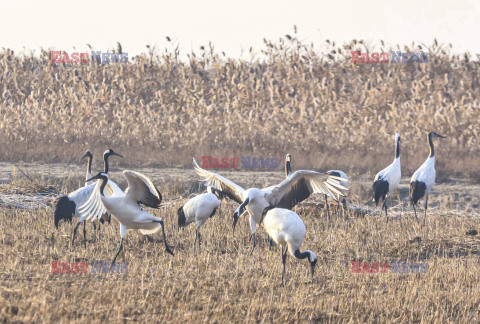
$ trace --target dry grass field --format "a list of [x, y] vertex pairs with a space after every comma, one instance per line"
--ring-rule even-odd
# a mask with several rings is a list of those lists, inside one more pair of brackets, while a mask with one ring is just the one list
[[[165, 219], [168, 242], [176, 254], [172, 257], [165, 253], [161, 234], [157, 233], [148, 238], [134, 231], [128, 232], [124, 251], [117, 261], [128, 263], [128, 273], [108, 273], [65, 274], [51, 273], [51, 261], [74, 262], [111, 261], [119, 243], [119, 227], [115, 220], [103, 227], [100, 240], [95, 242], [91, 225], [87, 226], [87, 248], [82, 245], [83, 235], [80, 230], [74, 248], [69, 247], [73, 224], [62, 223], [56, 232], [53, 223], [53, 212], [49, 203], [26, 209], [6, 205], [6, 201], [0, 201], [0, 322], [183, 322], [319, 322], [323, 321], [360, 322], [478, 322], [480, 318], [480, 239], [476, 236], [467, 236], [465, 232], [475, 229], [479, 230], [480, 187], [467, 181], [453, 180], [438, 184], [431, 195], [431, 208], [424, 228], [415, 218], [403, 199], [407, 196], [408, 178], [402, 181], [399, 197], [392, 198], [391, 219], [387, 222], [377, 209], [366, 215], [347, 211], [327, 217], [323, 209], [308, 204], [296, 207], [308, 229], [303, 248], [315, 251], [319, 259], [313, 283], [310, 276], [308, 263], [288, 257], [286, 285], [280, 287], [281, 271], [280, 248], [269, 245], [263, 228], [257, 231], [257, 249], [249, 257], [249, 227], [247, 219], [240, 219], [236, 234], [232, 235], [232, 214], [237, 205], [224, 200], [220, 211], [202, 227], [203, 243], [200, 254], [193, 253], [194, 225], [180, 231], [177, 227], [176, 210], [184, 200], [178, 198], [192, 186], [197, 177], [191, 169], [172, 169], [138, 168], [151, 178], [164, 196], [164, 208], [151, 212]], [[50, 184], [57, 190], [66, 192], [79, 187], [83, 175], [83, 166], [61, 164], [33, 164], [20, 167], [36, 185], [9, 164], [0, 164], [1, 199], [11, 192], [27, 192], [31, 195]], [[351, 261], [428, 263], [428, 273], [352, 273]], [[280, 181], [284, 175], [279, 172], [221, 172], [243, 186], [265, 186]], [[370, 178], [357, 176], [351, 182], [350, 204], [371, 208]], [[111, 176], [123, 189], [126, 184], [116, 162]], [[322, 201], [318, 196], [307, 202]]]

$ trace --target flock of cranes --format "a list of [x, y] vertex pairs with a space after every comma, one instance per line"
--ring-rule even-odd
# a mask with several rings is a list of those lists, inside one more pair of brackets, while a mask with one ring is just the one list
[[[427, 137], [430, 153], [427, 159], [413, 175], [410, 182], [409, 197], [414, 210], [415, 215], [417, 218], [416, 210], [416, 206], [419, 200], [425, 197], [425, 214], [424, 223], [425, 223], [428, 204], [428, 196], [435, 182], [436, 173], [435, 168], [435, 151], [433, 142], [433, 138], [447, 138], [434, 132], [429, 132]], [[388, 167], [378, 173], [374, 180], [373, 187], [375, 204], [378, 205], [380, 199], [384, 199], [382, 209], [385, 209], [386, 216], [388, 216], [386, 200], [389, 194], [396, 189], [399, 185], [401, 177], [400, 148], [400, 134], [395, 134], [395, 159]]]
[[[190, 199], [177, 210], [178, 224], [180, 228], [191, 223], [196, 223], [194, 250], [198, 241], [199, 250], [201, 240], [200, 227], [220, 209], [220, 200], [226, 197], [239, 204], [233, 215], [233, 230], [241, 214], [248, 213], [253, 244], [251, 254], [255, 248], [255, 232], [260, 225], [275, 243], [281, 246], [283, 270], [282, 275], [282, 285], [284, 280], [287, 252], [296, 259], [308, 258], [313, 278], [317, 257], [312, 250], [300, 251], [306, 232], [305, 224], [299, 215], [291, 209], [314, 193], [324, 195], [326, 204], [329, 196], [346, 207], [346, 200], [348, 176], [340, 170], [331, 170], [324, 173], [307, 170], [291, 171], [291, 155], [287, 154], [285, 162], [286, 178], [279, 184], [262, 189], [256, 188], [245, 189], [217, 173], [203, 169], [193, 160], [194, 171], [204, 180], [207, 191]], [[104, 171], [92, 176], [91, 170], [93, 155], [89, 150], [82, 158], [88, 158], [85, 186], [67, 195], [62, 195], [57, 201], [54, 216], [54, 221], [56, 228], [61, 220], [70, 221], [75, 217], [79, 219], [72, 235], [72, 247], [74, 243], [75, 234], [80, 224], [84, 223], [84, 244], [86, 244], [85, 220], [109, 221], [111, 214], [120, 222], [120, 245], [112, 261], [112, 267], [123, 248], [124, 239], [128, 230], [137, 229], [144, 235], [156, 233], [161, 227], [166, 252], [175, 255], [167, 244], [163, 219], [143, 210], [140, 205], [158, 209], [162, 200], [162, 195], [149, 178], [138, 172], [128, 170], [122, 171], [129, 185], [124, 193], [109, 177], [109, 156], [121, 156], [109, 148], [103, 155]], [[446, 138], [431, 131], [428, 136], [430, 154], [426, 161], [413, 175], [410, 184], [410, 200], [416, 214], [415, 206], [421, 198], [425, 197], [425, 218], [428, 205], [428, 197], [435, 181], [435, 155], [433, 137]], [[395, 158], [392, 164], [377, 174], [373, 182], [374, 200], [376, 205], [383, 199], [382, 209], [388, 217], [386, 198], [399, 186], [401, 175], [400, 152], [400, 134], [395, 134]]]
[[[86, 185], [67, 195], [62, 195], [57, 202], [54, 215], [54, 223], [57, 228], [59, 223], [63, 219], [70, 222], [74, 216], [79, 218], [78, 222], [74, 230], [72, 237], [72, 246], [74, 242], [76, 232], [80, 224], [83, 223], [84, 225], [83, 231], [84, 235], [84, 244], [86, 244], [86, 234], [85, 223], [84, 221], [88, 215], [81, 215], [78, 208], [88, 200], [92, 194], [96, 185], [93, 183], [91, 171], [93, 156], [92, 151], [88, 151], [82, 158], [88, 158], [86, 178]], [[112, 181], [109, 179], [106, 194], [108, 196], [116, 196], [123, 195], [123, 191]], [[104, 152], [103, 158], [104, 160], [104, 173], [108, 175], [109, 169], [109, 164], [108, 160], [110, 156], [115, 156], [124, 157], [110, 149]], [[110, 215], [105, 214], [101, 220], [100, 224], [105, 220], [110, 221]]]
[[124, 239], [128, 229], [138, 229], [144, 235], [156, 233], [161, 226], [165, 246], [167, 253], [173, 254], [166, 241], [166, 237], [164, 227], [164, 223], [161, 217], [156, 217], [141, 209], [140, 204], [153, 208], [159, 208], [162, 197], [158, 190], [150, 180], [145, 176], [139, 173], [125, 169], [123, 173], [128, 183], [128, 187], [122, 195], [109, 197], [105, 195], [105, 189], [108, 184], [109, 179], [107, 173], [102, 172], [91, 178], [90, 180], [98, 179], [91, 196], [78, 210], [81, 216], [91, 220], [100, 219], [104, 213], [108, 211], [112, 215], [119, 221], [120, 225], [121, 242], [118, 250], [112, 262], [112, 267], [123, 246]]

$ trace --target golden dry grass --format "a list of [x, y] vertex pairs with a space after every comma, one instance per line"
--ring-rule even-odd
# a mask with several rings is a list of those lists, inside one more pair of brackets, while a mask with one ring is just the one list
[[48, 51], [41, 50], [40, 57], [31, 55], [22, 56], [7, 50], [0, 51], [0, 131], [0, 156], [6, 161], [76, 161], [87, 148], [99, 153], [109, 146], [120, 149], [129, 159], [130, 163], [157, 166], [190, 166], [191, 156], [212, 155], [218, 157], [247, 155], [282, 158], [288, 152], [292, 153], [299, 168], [339, 168], [349, 172], [374, 172], [370, 167], [377, 162], [385, 166], [393, 156], [393, 133], [400, 132], [404, 141], [402, 153], [406, 173], [412, 173], [427, 156], [425, 133], [433, 129], [449, 138], [438, 145], [438, 168], [440, 174], [455, 174], [480, 179], [480, 150], [477, 139], [480, 133], [479, 84], [479, 63], [468, 55], [450, 55], [448, 46], [435, 43], [430, 46], [415, 44], [402, 48], [389, 48], [379, 45], [378, 51], [401, 50], [405, 52], [422, 51], [429, 53], [429, 62], [425, 64], [367, 64], [353, 65], [350, 61], [350, 50], [369, 51], [371, 46], [356, 40], [342, 45], [329, 41], [321, 44], [322, 52], [316, 52], [307, 44], [301, 43], [295, 34], [275, 42], [267, 41], [259, 53], [252, 49], [250, 62], [230, 59], [216, 53], [212, 45], [196, 53], [189, 53], [189, 62], [177, 61], [179, 53], [175, 43], [165, 51], [149, 47], [148, 53], [138, 56], [128, 64], [96, 65], [51, 64]]
[[[303, 248], [315, 251], [319, 258], [315, 277], [312, 284], [307, 263], [288, 257], [286, 287], [279, 286], [281, 270], [280, 248], [270, 248], [262, 228], [257, 231], [258, 244], [253, 256], [249, 256], [249, 227], [246, 219], [240, 219], [236, 234], [232, 235], [232, 215], [235, 205], [224, 201], [221, 211], [202, 228], [203, 243], [200, 255], [193, 254], [194, 226], [178, 231], [176, 224], [176, 210], [181, 201], [175, 200], [196, 178], [192, 170], [139, 169], [151, 177], [164, 196], [166, 207], [152, 212], [165, 219], [168, 241], [175, 253], [174, 257], [165, 253], [161, 236], [158, 232], [149, 240], [137, 232], [128, 231], [124, 253], [119, 256], [118, 262], [129, 262], [127, 274], [54, 274], [50, 273], [52, 260], [71, 262], [77, 259], [111, 261], [119, 243], [119, 230], [115, 222], [103, 228], [100, 242], [94, 243], [91, 225], [87, 227], [88, 244], [85, 250], [81, 244], [81, 231], [72, 250], [69, 245], [73, 224], [61, 224], [59, 231], [54, 230], [52, 210], [47, 207], [30, 210], [0, 208], [0, 322], [126, 322], [133, 321], [182, 322], [315, 322], [320, 321], [365, 322], [477, 322], [480, 318], [480, 285], [479, 238], [464, 235], [467, 230], [478, 228], [479, 187], [463, 182], [452, 182], [436, 186], [431, 197], [432, 208], [424, 228], [403, 205], [391, 209], [392, 218], [387, 225], [384, 218], [374, 214], [363, 217], [349, 213], [328, 219], [323, 211], [312, 207], [297, 207], [296, 211], [303, 218], [308, 230]], [[351, 260], [386, 262], [426, 262], [429, 266], [427, 274], [351, 274]], [[41, 184], [43, 180], [65, 190], [74, 190], [82, 176], [82, 168], [63, 167], [65, 177], [47, 177], [48, 164], [30, 174]], [[283, 173], [246, 173], [232, 172], [227, 176], [245, 186], [263, 186], [277, 182], [283, 177]], [[357, 205], [369, 198], [370, 181], [358, 177], [352, 181], [351, 201]], [[112, 178], [124, 186], [124, 182], [118, 171], [113, 170]], [[402, 181], [400, 197], [404, 198], [408, 182]], [[398, 205], [402, 199], [392, 198], [392, 205]], [[420, 236], [420, 242], [410, 242]], [[8, 182], [19, 183], [16, 178]]]

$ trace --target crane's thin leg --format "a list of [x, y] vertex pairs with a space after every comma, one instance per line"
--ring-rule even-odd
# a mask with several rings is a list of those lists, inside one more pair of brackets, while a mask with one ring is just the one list
[[288, 247], [286, 246], [284, 252], [283, 246], [281, 247], [282, 253], [282, 261], [283, 265], [282, 278], [282, 286], [284, 285], [285, 269], [286, 263], [287, 251]]
[[196, 242], [198, 237], [198, 250], [199, 252], [197, 253], [201, 253], [201, 237], [198, 227], [196, 230], [196, 238], [195, 240]]
[[250, 237], [252, 240], [253, 238], [253, 246], [251, 251], [249, 255], [251, 256], [252, 255], [256, 245], [255, 237], [255, 233], [252, 233]]
[[94, 222], [92, 222], [93, 228], [94, 230], [93, 241], [96, 242], [96, 238], [97, 230], [96, 223]]
[[389, 220], [388, 215], [388, 209], [386, 201], [387, 198], [385, 196], [383, 204], [384, 206], [386, 219], [387, 225]]
[[84, 220], [83, 225], [83, 230], [84, 238], [83, 242], [84, 244], [84, 248], [86, 248], [86, 225]]
[[428, 206], [428, 195], [426, 195], [425, 206], [425, 212], [424, 223], [424, 227], [426, 223], [427, 210]]
[[164, 242], [166, 250], [169, 254], [174, 255], [174, 254], [170, 248], [169, 248], [166, 240], [166, 236], [165, 233], [163, 220], [159, 220], [161, 221], [155, 221], [153, 222], [157, 222], [161, 224], [163, 237]]
[[338, 200], [337, 201], [337, 215], [339, 218], [340, 214], [340, 196], [337, 196]]
[[115, 262], [117, 257], [121, 251], [123, 247], [124, 238], [122, 236], [121, 243], [117, 252], [111, 264], [110, 270], [112, 268]]
[[74, 229], [72, 236], [72, 240], [71, 244], [72, 248], [74, 244], [74, 240], [75, 238], [76, 232], [78, 228], [81, 223], [79, 222], [78, 222]]
[[269, 247], [270, 251], [273, 246], [273, 241], [270, 237], [269, 235], [268, 237]]
[[416, 209], [415, 204], [412, 204], [414, 210], [415, 216], [417, 219], [418, 222], [418, 217], [416, 213]]
[[196, 254], [196, 248], [197, 244], [196, 244], [198, 237], [198, 229], [195, 234], [194, 247], [194, 254]]
[[98, 231], [98, 240], [100, 243], [100, 233], [101, 225], [101, 221], [99, 222]]
[[199, 231], [198, 232], [198, 239], [199, 249], [199, 253], [201, 253], [201, 235]]
[[327, 216], [329, 220], [330, 218], [329, 210], [328, 201], [328, 197], [329, 196], [325, 195], [325, 204], [327, 211]]

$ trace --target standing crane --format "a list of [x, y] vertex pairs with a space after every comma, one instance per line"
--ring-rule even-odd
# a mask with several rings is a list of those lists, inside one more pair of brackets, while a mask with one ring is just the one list
[[385, 214], [387, 218], [388, 216], [387, 205], [386, 200], [389, 194], [394, 190], [398, 188], [400, 182], [401, 176], [400, 149], [399, 143], [401, 141], [399, 132], [395, 136], [395, 157], [393, 162], [387, 167], [381, 171], [376, 174], [373, 185], [374, 197], [375, 205], [378, 206], [380, 199], [384, 199], [383, 200], [382, 210], [385, 209]]
[[428, 197], [435, 182], [436, 175], [435, 166], [435, 151], [433, 142], [433, 138], [441, 138], [445, 139], [446, 137], [438, 134], [432, 131], [427, 136], [427, 138], [430, 150], [430, 153], [427, 159], [413, 175], [410, 182], [410, 190], [409, 194], [411, 203], [414, 209], [415, 215], [417, 218], [416, 209], [416, 205], [421, 198], [425, 197], [425, 214], [424, 223], [425, 225], [428, 205]]
[[196, 196], [188, 200], [183, 206], [179, 208], [177, 212], [178, 218], [178, 227], [184, 227], [189, 224], [195, 222], [196, 226], [196, 234], [194, 244], [194, 249], [196, 246], [197, 239], [200, 251], [200, 241], [201, 237], [199, 232], [200, 228], [208, 219], [213, 217], [217, 209], [220, 205], [220, 201], [214, 193], [208, 192]]
[[281, 246], [282, 254], [282, 262], [283, 266], [282, 277], [282, 285], [284, 284], [285, 270], [287, 251], [294, 257], [297, 259], [303, 259], [308, 258], [311, 269], [311, 275], [313, 280], [315, 266], [317, 262], [317, 257], [314, 252], [307, 250], [303, 252], [299, 252], [304, 239], [306, 231], [304, 223], [296, 213], [290, 210], [281, 208], [275, 208], [272, 206], [267, 206], [263, 212], [261, 224], [273, 241]]

